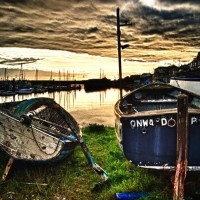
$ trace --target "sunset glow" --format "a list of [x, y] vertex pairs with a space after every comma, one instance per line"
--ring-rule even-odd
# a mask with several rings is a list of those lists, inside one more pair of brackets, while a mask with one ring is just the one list
[[[24, 48], [0, 48], [0, 55], [6, 60], [13, 60], [16, 58], [35, 58], [38, 60], [33, 63], [23, 64], [23, 69], [34, 70], [38, 69], [39, 70], [47, 71], [51, 72], [52, 71], [58, 73], [60, 70], [61, 74], [66, 73], [74, 73], [75, 79], [85, 79], [105, 77], [112, 79], [118, 79], [118, 59], [114, 58], [105, 57], [88, 55], [89, 54], [80, 54], [59, 50], [32, 49]], [[123, 64], [123, 76], [134, 74], [141, 74], [147, 72], [153, 73], [153, 67], [159, 63], [145, 63], [141, 64], [140, 62], [124, 61]], [[1, 68], [16, 68], [20, 69], [21, 65], [19, 61], [19, 63], [12, 65], [1, 64]], [[29, 79], [32, 77], [28, 77]], [[39, 78], [43, 79], [42, 77]]]
[[154, 6], [155, 2], [155, 0], [141, 0], [141, 2], [150, 7]]
[[[24, 68], [35, 70], [68, 72], [76, 74], [76, 78], [98, 78], [102, 76], [113, 79], [118, 78], [118, 72], [116, 24], [116, 10], [119, 6], [121, 20], [127, 20], [132, 22], [132, 26], [126, 27], [121, 27], [121, 38], [122, 44], [128, 43], [130, 47], [122, 51], [122, 62], [123, 76], [134, 74], [148, 73], [152, 73], [154, 69], [162, 65], [181, 64], [189, 63], [196, 55], [200, 50], [200, 35], [199, 37], [200, 28], [199, 24], [200, 18], [200, 2], [195, 0], [190, 1], [154, 0], [129, 0], [125, 1], [111, 0], [106, 1], [102, 0], [86, 1], [87, 0], [75, 1], [34, 0], [12, 1], [6, 0], [0, 2], [1, 15], [0, 24], [0, 68], [20, 68], [20, 61], [35, 61], [28, 64], [23, 64]], [[9, 61], [18, 60], [17, 65], [10, 65]]]

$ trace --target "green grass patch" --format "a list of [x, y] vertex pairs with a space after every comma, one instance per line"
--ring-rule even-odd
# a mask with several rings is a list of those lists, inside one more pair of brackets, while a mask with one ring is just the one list
[[[100, 189], [92, 193], [92, 189], [99, 180], [98, 175], [93, 172], [88, 165], [88, 164], [81, 149], [78, 145], [73, 154], [67, 159], [55, 164], [38, 164], [25, 162], [15, 161], [13, 166], [9, 174], [7, 181], [4, 182], [0, 180], [0, 200], [14, 199], [19, 200], [67, 200], [114, 200], [116, 192], [149, 192], [151, 196], [139, 198], [141, 199], [164, 200], [172, 200], [173, 186], [170, 179], [171, 175], [165, 172], [148, 170], [140, 168], [128, 162], [124, 156], [118, 145], [114, 132], [114, 128], [101, 126], [96, 124], [94, 124], [82, 129], [84, 141], [85, 141], [96, 163], [106, 170], [110, 177], [108, 182], [103, 184]], [[2, 174], [9, 158], [2, 153], [1, 152], [0, 161], [0, 173]], [[193, 183], [193, 178], [189, 181]], [[193, 193], [197, 193], [194, 189]], [[188, 200], [193, 198], [189, 197]]]

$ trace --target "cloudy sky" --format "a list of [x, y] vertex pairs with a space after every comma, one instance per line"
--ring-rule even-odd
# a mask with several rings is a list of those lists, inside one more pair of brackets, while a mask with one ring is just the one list
[[[1, 61], [6, 58], [2, 52], [6, 50], [2, 47], [21, 47], [39, 49], [64, 50], [76, 55], [87, 55], [87, 64], [90, 65], [90, 59], [94, 68], [95, 66], [95, 58], [109, 58], [111, 62], [117, 58], [116, 13], [116, 8], [120, 7], [120, 15], [122, 23], [126, 20], [131, 21], [133, 26], [121, 27], [121, 43], [129, 43], [130, 47], [122, 51], [122, 56], [128, 64], [136, 63], [144, 68], [148, 66], [152, 67], [156, 63], [166, 63], [171, 61], [184, 63], [190, 62], [197, 54], [200, 49], [200, 0], [100, 0], [19, 0], [0, 0], [0, 56]], [[74, 60], [73, 64], [74, 68], [76, 64]], [[33, 57], [37, 60], [37, 56]], [[81, 67], [80, 61], [78, 64]]]

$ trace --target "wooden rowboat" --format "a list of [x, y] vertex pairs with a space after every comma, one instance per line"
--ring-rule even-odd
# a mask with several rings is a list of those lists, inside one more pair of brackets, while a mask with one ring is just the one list
[[105, 181], [108, 177], [106, 172], [98, 165], [94, 161], [82, 137], [81, 131], [78, 124], [74, 118], [63, 108], [52, 99], [48, 98], [35, 98], [18, 102], [12, 102], [0, 104], [0, 148], [11, 157], [4, 173], [3, 180], [5, 179], [14, 159], [36, 162], [54, 162], [66, 158], [74, 149], [76, 145], [80, 145], [87, 159], [89, 164], [100, 176], [102, 181]]
[[[77, 144], [77, 140], [71, 141], [66, 138], [71, 137], [73, 129], [77, 134], [81, 134], [77, 123], [69, 113], [68, 113], [51, 99], [45, 98], [35, 98], [37, 99], [26, 100], [21, 102], [17, 102], [5, 103], [0, 105], [0, 146], [7, 154], [15, 159], [29, 160], [34, 161], [55, 161], [67, 157]], [[31, 126], [27, 126], [24, 117], [28, 112], [31, 117], [31, 114], [35, 114], [40, 120], [33, 118], [31, 122]], [[56, 122], [59, 126], [55, 126], [51, 124]], [[58, 127], [61, 126], [69, 131], [67, 133], [63, 128]], [[44, 121], [50, 122], [49, 124]], [[22, 124], [22, 119], [24, 121]]]
[[179, 95], [184, 94], [188, 96], [188, 170], [200, 170], [200, 158], [199, 154], [200, 150], [200, 96], [176, 87], [162, 83], [154, 83], [152, 84], [146, 85], [134, 90], [125, 96], [116, 103], [115, 108], [116, 123], [115, 128], [118, 141], [125, 156], [130, 162], [141, 167], [155, 169], [174, 169], [176, 165], [177, 129], [177, 99]]

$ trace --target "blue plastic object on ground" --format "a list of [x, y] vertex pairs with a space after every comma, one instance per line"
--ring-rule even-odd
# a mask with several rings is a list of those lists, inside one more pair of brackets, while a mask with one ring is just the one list
[[116, 193], [116, 200], [134, 200], [139, 198], [142, 197], [148, 196], [150, 194], [147, 192], [141, 192], [137, 193], [127, 192], [125, 193]]

